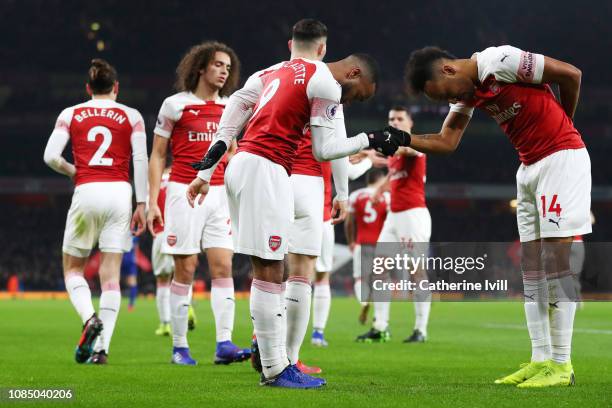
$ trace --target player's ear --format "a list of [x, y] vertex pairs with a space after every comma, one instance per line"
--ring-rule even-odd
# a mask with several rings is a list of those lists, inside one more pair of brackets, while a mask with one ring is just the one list
[[352, 67], [347, 76], [347, 79], [356, 79], [360, 78], [362, 73], [360, 68], [358, 67]]
[[94, 95], [93, 94], [93, 93], [89, 85], [90, 84], [86, 84], [86, 93], [90, 96]]
[[456, 69], [452, 66], [448, 64], [444, 64], [442, 67], [442, 72], [446, 75], [451, 75], [451, 76], [456, 74]]
[[324, 43], [319, 44], [317, 51], [317, 55], [321, 58], [321, 60], [325, 57], [326, 53], [326, 43], [322, 42]]
[[288, 40], [288, 48], [291, 53], [292, 51], [292, 40], [290, 40], [292, 39]]
[[116, 95], [118, 95], [119, 91], [119, 83], [117, 80], [113, 86], [113, 93]]

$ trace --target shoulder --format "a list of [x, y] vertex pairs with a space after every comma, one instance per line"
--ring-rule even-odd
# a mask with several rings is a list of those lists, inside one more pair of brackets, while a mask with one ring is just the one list
[[131, 125], [135, 125], [138, 123], [143, 123], [144, 121], [142, 116], [140, 112], [136, 109], [120, 103], [115, 104], [117, 108], [123, 110], [126, 114]]
[[310, 98], [316, 98], [327, 99], [339, 103], [341, 96], [341, 85], [336, 81], [328, 67], [325, 63], [318, 61], [309, 61], [315, 66], [315, 70], [310, 79], [307, 86], [307, 93]]

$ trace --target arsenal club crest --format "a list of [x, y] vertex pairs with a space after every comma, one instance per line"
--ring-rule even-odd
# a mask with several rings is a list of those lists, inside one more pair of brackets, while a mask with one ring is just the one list
[[276, 251], [281, 246], [282, 238], [279, 236], [270, 236], [269, 239], [269, 246], [272, 251]]
[[169, 234], [167, 237], [167, 244], [172, 247], [173, 246], [176, 244], [177, 240], [177, 236], [174, 234]]

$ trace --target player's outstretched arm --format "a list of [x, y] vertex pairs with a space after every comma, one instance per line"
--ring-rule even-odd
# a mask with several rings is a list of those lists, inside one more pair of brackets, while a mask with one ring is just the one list
[[559, 85], [560, 98], [560, 102], [564, 110], [569, 117], [573, 119], [574, 114], [578, 103], [580, 91], [581, 79], [582, 74], [580, 70], [573, 65], [545, 56], [544, 59], [544, 68], [542, 78], [542, 83], [555, 83]]
[[460, 113], [451, 111], [446, 118], [439, 133], [435, 134], [415, 135], [411, 135], [410, 147], [421, 152], [431, 154], [449, 154], [455, 151], [470, 120], [470, 116]]

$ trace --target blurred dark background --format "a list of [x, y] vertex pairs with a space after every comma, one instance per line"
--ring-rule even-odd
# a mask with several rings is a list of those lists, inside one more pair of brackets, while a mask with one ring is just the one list
[[[583, 73], [582, 94], [575, 121], [591, 153], [594, 190], [593, 208], [597, 221], [590, 241], [609, 241], [612, 221], [612, 168], [608, 160], [612, 137], [612, 82], [609, 75], [610, 57], [606, 54], [612, 47], [611, 2], [528, 1], [500, 2], [462, 1], [419, 1], [359, 2], [310, 0], [306, 2], [246, 1], [96, 1], [0, 1], [0, 129], [3, 145], [0, 154], [0, 288], [4, 288], [9, 275], [18, 274], [25, 289], [61, 288], [61, 239], [71, 195], [71, 184], [45, 166], [41, 156], [57, 115], [65, 107], [85, 101], [84, 82], [90, 59], [101, 56], [116, 66], [120, 76], [120, 101], [139, 110], [145, 118], [150, 144], [156, 115], [163, 99], [173, 93], [174, 70], [182, 54], [192, 45], [209, 38], [225, 42], [236, 50], [242, 62], [242, 81], [251, 73], [288, 57], [287, 43], [293, 24], [302, 17], [315, 17], [326, 23], [329, 29], [327, 60], [332, 61], [357, 51], [371, 53], [381, 64], [382, 82], [375, 100], [347, 108], [347, 127], [351, 133], [383, 124], [389, 107], [397, 103], [409, 106], [415, 117], [415, 132], [438, 131], [448, 107], [405, 97], [401, 74], [410, 51], [426, 45], [438, 45], [463, 58], [489, 46], [509, 44], [578, 65]], [[450, 157], [430, 157], [428, 161], [428, 198], [433, 220], [433, 241], [515, 241], [516, 224], [509, 202], [514, 196], [515, 173], [519, 163], [515, 151], [494, 122], [477, 112], [457, 152]], [[149, 253], [150, 240], [144, 239], [140, 248]], [[339, 243], [344, 240], [341, 228], [336, 229]], [[355, 189], [364, 183], [358, 179]]]

